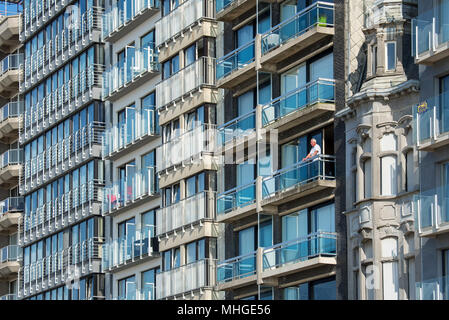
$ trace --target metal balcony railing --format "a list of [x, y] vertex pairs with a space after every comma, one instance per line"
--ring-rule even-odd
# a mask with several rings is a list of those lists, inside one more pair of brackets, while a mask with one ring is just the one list
[[159, 9], [160, 5], [159, 0], [124, 0], [120, 2], [120, 7], [117, 2], [113, 2], [112, 6], [105, 14], [103, 18], [103, 38], [107, 38], [137, 17], [147, 10], [152, 10]]
[[206, 219], [215, 220], [215, 192], [209, 191], [204, 191], [184, 199], [167, 207], [161, 208], [157, 210], [157, 216], [156, 220], [158, 221], [157, 235], [160, 236], [180, 228], [200, 221]]
[[134, 232], [130, 232], [123, 238], [113, 240], [104, 244], [103, 249], [103, 260], [102, 265], [104, 270], [110, 270], [114, 268], [152, 255], [154, 250], [152, 246], [152, 240], [155, 235], [155, 225], [146, 225], [143, 230], [137, 230]]
[[19, 70], [21, 65], [23, 64], [23, 54], [9, 54], [11, 55], [7, 55], [4, 59], [0, 61], [0, 77], [4, 75], [6, 73], [11, 70]]
[[22, 212], [24, 209], [24, 198], [22, 197], [10, 197], [0, 201], [0, 217], [5, 214], [7, 213], [16, 212]]
[[7, 295], [0, 296], [0, 301], [3, 301], [16, 300], [17, 298], [16, 294], [5, 294]]
[[238, 186], [225, 192], [218, 195], [217, 198], [217, 211], [218, 215], [226, 214], [235, 210], [252, 204], [256, 202], [256, 179], [254, 181], [248, 184], [242, 186]]
[[31, 295], [39, 292], [65, 283], [66, 279], [73, 279], [75, 275], [80, 276], [87, 274], [93, 271], [93, 265], [95, 261], [101, 261], [102, 255], [103, 238], [90, 238], [68, 247], [25, 265], [21, 269], [21, 274], [23, 281], [19, 287], [20, 297]]
[[302, 87], [293, 90], [271, 101], [262, 108], [262, 125], [265, 126], [297, 110], [305, 109], [306, 108], [317, 103], [335, 103], [335, 80], [329, 79], [323, 79], [321, 78], [313, 82], [309, 83]]
[[254, 110], [246, 114], [240, 116], [222, 125], [217, 128], [217, 147], [219, 146], [223, 147], [227, 142], [247, 136], [255, 132], [256, 124], [256, 111]]
[[6, 104], [0, 109], [0, 123], [9, 119], [14, 118], [20, 118], [21, 115], [24, 111], [24, 106], [23, 101], [19, 101], [15, 102], [14, 101]]
[[421, 190], [419, 195], [414, 195], [414, 199], [416, 214], [416, 218], [418, 231], [432, 227], [438, 229], [441, 225], [449, 222], [449, 185], [444, 185], [435, 189], [425, 190]]
[[[74, 19], [71, 24], [49, 39], [40, 47], [29, 56], [26, 56], [23, 66], [23, 83], [21, 83], [21, 92], [48, 74], [58, 66], [67, 61], [71, 57], [72, 53], [84, 47], [93, 41], [93, 35], [95, 31], [100, 32], [101, 28], [102, 9], [98, 8], [91, 8], [78, 18]], [[76, 76], [72, 74], [72, 79]]]
[[322, 231], [310, 234], [306, 237], [303, 237], [283, 242], [269, 247], [263, 248], [262, 256], [263, 258], [263, 270], [276, 269], [292, 263], [295, 263], [308, 260], [315, 257], [323, 255], [328, 256], [336, 256], [336, 249], [337, 233], [321, 232]]
[[[159, 109], [167, 109], [171, 104], [203, 86], [215, 86], [215, 59], [210, 57], [201, 57], [193, 63], [185, 67], [156, 85], [156, 104]], [[187, 2], [193, 1], [192, 0], [188, 0]]]
[[320, 155], [308, 160], [299, 162], [291, 166], [279, 170], [272, 175], [263, 179], [262, 184], [262, 198], [265, 199], [270, 197], [280, 192], [284, 192], [291, 188], [318, 180], [335, 180], [335, 156], [324, 155]]
[[77, 163], [81, 162], [92, 156], [94, 146], [97, 145], [99, 147], [98, 156], [101, 150], [102, 140], [104, 129], [104, 123], [100, 122], [92, 122], [73, 133], [61, 139], [55, 144], [48, 147], [34, 157], [24, 161], [24, 174], [21, 178], [20, 185], [20, 192], [27, 192], [38, 187], [48, 180], [65, 173], [73, 166]]
[[182, 164], [183, 162], [190, 161], [204, 153], [214, 153], [215, 147], [216, 125], [204, 124], [185, 133], [158, 147], [157, 158], [157, 172], [160, 172], [174, 166]]
[[272, 28], [262, 35], [261, 43], [262, 47], [262, 55], [263, 55], [280, 46], [291, 39], [299, 36], [316, 26], [327, 27], [334, 27], [334, 4], [332, 3], [318, 1], [301, 11]]
[[0, 169], [2, 169], [10, 165], [19, 165], [23, 163], [23, 149], [10, 149], [0, 155], [0, 165], [1, 165]]
[[22, 259], [22, 250], [20, 246], [16, 245], [9, 245], [0, 249], [0, 263], [19, 261]]
[[416, 295], [416, 300], [449, 300], [449, 276], [443, 276], [437, 278], [429, 279], [415, 283]]
[[160, 68], [158, 61], [158, 54], [154, 47], [154, 43], [148, 47], [134, 50], [134, 55], [130, 57], [126, 57], [123, 61], [117, 63], [103, 73], [103, 97], [104, 99], [111, 96], [139, 77], [144, 73], [149, 72], [158, 72]]
[[113, 153], [121, 150], [147, 136], [154, 136], [159, 135], [160, 129], [157, 119], [157, 115], [153, 105], [148, 108], [143, 107], [140, 111], [135, 111], [133, 108], [134, 117], [128, 113], [126, 122], [121, 124], [116, 125], [106, 130], [103, 139], [103, 156], [109, 156]]
[[158, 181], [155, 174], [155, 167], [148, 167], [136, 172], [131, 173], [125, 178], [106, 185], [104, 190], [103, 213], [107, 214], [126, 206], [146, 196], [155, 196], [159, 194]]
[[155, 27], [158, 31], [156, 34], [156, 46], [159, 47], [163, 45], [165, 41], [170, 41], [178, 35], [181, 35], [185, 29], [186, 30], [195, 24], [200, 24], [200, 22], [205, 19], [214, 19], [215, 15], [214, 4], [214, 0], [187, 0], [182, 3], [175, 9], [156, 22]]
[[242, 46], [232, 51], [221, 58], [217, 59], [216, 66], [216, 76], [217, 80], [225, 77], [229, 75], [235, 71], [239, 70], [245, 67], [255, 61], [255, 39]]
[[157, 273], [156, 278], [156, 283], [163, 284], [158, 286], [157, 285], [156, 296], [157, 299], [162, 299], [173, 296], [191, 292], [192, 291], [207, 287], [212, 287], [215, 285], [216, 273], [216, 261], [209, 259], [202, 259], [170, 270]]
[[438, 139], [443, 134], [449, 133], [449, 105], [448, 101], [449, 95], [449, 91], [446, 91], [436, 96], [428, 98], [427, 100], [413, 107], [413, 129], [416, 134], [414, 136], [414, 141], [418, 146], [424, 142]]
[[256, 274], [256, 263], [257, 251], [255, 251], [250, 253], [231, 258], [218, 263], [217, 268], [217, 283], [221, 284], [235, 280], [241, 279]]

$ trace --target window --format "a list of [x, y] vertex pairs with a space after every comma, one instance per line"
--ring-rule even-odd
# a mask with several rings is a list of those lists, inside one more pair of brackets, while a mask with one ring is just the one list
[[396, 160], [396, 156], [385, 156], [380, 159], [381, 163], [381, 195], [388, 196], [395, 195], [397, 191], [397, 175], [396, 171], [397, 169]]
[[396, 238], [389, 237], [381, 240], [381, 250], [382, 258], [387, 258], [387, 261], [382, 262], [382, 268], [383, 290], [383, 296], [384, 300], [397, 300], [399, 297], [399, 278], [398, 261], [391, 261], [392, 258], [397, 258], [398, 247]]
[[[440, 129], [440, 133], [447, 132], [449, 131], [449, 75], [444, 77], [440, 78], [440, 99], [439, 103], [440, 103], [439, 113], [437, 116], [439, 120]], [[445, 7], [449, 7], [448, 3]]]
[[201, 192], [205, 190], [205, 173], [203, 172], [199, 174], [186, 179], [186, 198], [187, 198]]
[[179, 55], [180, 54], [176, 55], [170, 59], [164, 62], [163, 63], [163, 73], [162, 75], [164, 80], [168, 78], [179, 71], [180, 69], [179, 59]]
[[410, 151], [405, 154], [406, 168], [405, 183], [406, 191], [412, 191], [414, 183], [414, 172], [415, 168], [414, 163], [414, 156], [413, 151]]
[[136, 281], [135, 276], [132, 276], [118, 281], [118, 296], [119, 300], [135, 300], [136, 298]]
[[184, 67], [185, 67], [195, 62], [196, 58], [196, 44], [194, 44], [184, 50]]
[[364, 199], [367, 199], [371, 197], [371, 185], [372, 181], [371, 176], [371, 159], [366, 159], [363, 163], [363, 169], [362, 167], [363, 173], [363, 179], [364, 195]]
[[141, 280], [141, 284], [143, 296], [143, 300], [154, 300], [156, 299], [155, 295], [156, 275], [159, 271], [159, 268], [154, 268], [156, 269], [152, 269], [142, 272]]
[[299, 286], [286, 288], [283, 291], [285, 301], [286, 300], [336, 300], [336, 282], [335, 277], [332, 277], [301, 284]]
[[387, 42], [386, 45], [386, 70], [388, 71], [392, 71], [396, 69], [396, 42]]
[[186, 264], [189, 264], [206, 258], [205, 245], [206, 239], [202, 239], [197, 241], [189, 243], [186, 246]]

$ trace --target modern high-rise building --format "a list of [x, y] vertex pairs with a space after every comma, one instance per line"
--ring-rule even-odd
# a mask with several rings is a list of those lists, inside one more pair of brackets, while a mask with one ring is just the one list
[[414, 106], [413, 113], [414, 145], [418, 153], [418, 164], [420, 187], [419, 195], [415, 196], [416, 231], [418, 238], [416, 244], [416, 289], [417, 299], [449, 299], [449, 228], [449, 105], [449, 8], [449, 1], [445, 0], [433, 1], [418, 0], [418, 15], [412, 24], [412, 31], [413, 55], [416, 63], [419, 67], [419, 78], [420, 82], [419, 103]]
[[19, 147], [19, 128], [21, 124], [21, 115], [23, 111], [23, 102], [19, 97], [19, 78], [21, 74], [20, 66], [23, 62], [23, 56], [20, 49], [19, 32], [19, 15], [22, 7], [15, 1], [0, 1], [0, 8], [0, 140], [0, 262], [0, 300], [15, 300], [18, 292], [18, 274], [22, 256], [18, 241], [19, 236], [18, 228], [24, 207], [23, 197], [19, 196], [19, 179], [24, 151]]

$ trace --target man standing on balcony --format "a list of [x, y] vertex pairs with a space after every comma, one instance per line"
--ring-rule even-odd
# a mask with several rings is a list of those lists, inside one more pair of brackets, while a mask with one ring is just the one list
[[310, 161], [310, 159], [313, 159], [311, 163], [307, 165], [308, 167], [308, 180], [313, 180], [318, 177], [319, 173], [318, 171], [319, 167], [319, 162], [315, 162], [319, 159], [319, 155], [321, 155], [321, 147], [317, 144], [316, 139], [312, 138], [310, 141], [312, 148], [308, 155], [304, 158], [303, 157], [303, 161]]

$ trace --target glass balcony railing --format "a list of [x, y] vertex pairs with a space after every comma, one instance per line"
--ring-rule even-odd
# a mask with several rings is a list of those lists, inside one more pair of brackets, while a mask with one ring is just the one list
[[414, 201], [416, 210], [415, 217], [417, 222], [418, 230], [433, 227], [438, 228], [442, 224], [449, 222], [449, 184], [441, 187], [424, 191], [422, 189], [419, 195], [414, 195]]
[[415, 286], [416, 292], [416, 300], [449, 300], [449, 277], [444, 276], [437, 278], [426, 280], [420, 282], [416, 282]]
[[315, 3], [301, 11], [294, 16], [285, 20], [262, 35], [261, 43], [262, 47], [262, 55], [278, 47], [291, 39], [299, 36], [316, 26], [327, 27], [334, 27], [334, 4], [327, 2], [315, 2]]
[[335, 180], [335, 157], [327, 155], [320, 155], [306, 161], [302, 161], [283, 169], [279, 170], [272, 175], [263, 179], [262, 184], [262, 198], [265, 199], [270, 197], [279, 192], [284, 192], [291, 188], [318, 180]]
[[289, 264], [304, 261], [321, 255], [332, 256], [336, 256], [336, 240], [337, 236], [336, 233], [321, 232], [317, 232], [304, 237], [288, 241], [268, 247], [263, 249], [263, 270], [279, 268]]
[[13, 300], [17, 300], [17, 298], [16, 294], [5, 294], [7, 295], [0, 296], [0, 301], [6, 301]]
[[20, 102], [10, 102], [1, 107], [0, 112], [0, 123], [9, 119], [14, 118], [19, 118], [24, 111], [24, 105], [22, 101], [18, 101]]
[[[156, 104], [160, 109], [167, 108], [169, 104], [179, 99], [193, 91], [203, 86], [215, 86], [215, 59], [208, 57], [201, 57], [193, 63], [185, 67], [156, 85]], [[191, 0], [186, 1], [190, 2]]]
[[70, 58], [72, 54], [63, 54], [75, 50], [80, 50], [93, 40], [93, 34], [95, 30], [101, 30], [101, 9], [95, 8], [91, 8], [78, 18], [73, 18], [70, 25], [63, 28], [51, 38], [41, 45], [29, 55], [25, 56], [24, 65], [24, 86], [21, 87], [22, 90], [29, 87], [36, 81], [52, 70], [62, 63]]
[[229, 75], [235, 71], [239, 70], [245, 67], [255, 61], [255, 40], [252, 41], [236, 49], [222, 57], [217, 59], [216, 66], [216, 76], [217, 80], [225, 77]]
[[156, 22], [155, 27], [158, 31], [156, 34], [156, 46], [158, 47], [162, 45], [165, 41], [170, 40], [182, 33], [182, 31], [188, 28], [197, 22], [207, 18], [212, 19], [215, 17], [214, 4], [214, 0], [186, 0], [169, 13]]
[[217, 128], [217, 134], [218, 146], [223, 146], [230, 141], [244, 137], [249, 135], [255, 132], [256, 120], [256, 114], [255, 110], [248, 113], [240, 116], [222, 125]]
[[121, 89], [129, 83], [135, 80], [145, 72], [158, 72], [159, 70], [158, 55], [154, 48], [153, 45], [146, 48], [137, 49], [133, 50], [135, 54], [125, 58], [125, 60], [117, 63], [109, 69], [104, 72], [103, 77], [103, 97], [105, 98], [112, 95], [112, 94]]
[[204, 153], [213, 153], [215, 150], [215, 146], [216, 126], [209, 124], [203, 124], [179, 136], [172, 138], [169, 142], [165, 143], [158, 147], [157, 158], [157, 171], [160, 172], [176, 165], [179, 165], [186, 161], [191, 162], [191, 160], [199, 156]]
[[9, 245], [0, 249], [0, 256], [1, 258], [0, 263], [12, 262], [16, 261], [20, 261], [22, 257], [22, 250], [20, 246], [16, 245]]
[[149, 108], [144, 108], [139, 111], [133, 109], [129, 109], [130, 111], [127, 115], [126, 122], [108, 129], [105, 131], [103, 141], [103, 156], [109, 156], [113, 153], [123, 149], [146, 136], [152, 136], [159, 135], [160, 131], [157, 119], [158, 117], [153, 105]]
[[204, 191], [189, 197], [171, 205], [157, 210], [157, 218], [158, 224], [157, 235], [162, 235], [182, 227], [205, 219], [209, 219], [213, 220], [215, 217], [215, 196], [214, 192], [208, 191]]
[[414, 136], [414, 142], [419, 145], [427, 140], [438, 139], [442, 134], [449, 133], [449, 90], [437, 96], [428, 98], [425, 102], [413, 107], [413, 129], [416, 133]]
[[[44, 183], [49, 179], [59, 176], [70, 170], [69, 163], [83, 161], [87, 155], [93, 155], [93, 149], [96, 144], [99, 148], [98, 154], [101, 148], [104, 129], [104, 123], [100, 122], [93, 122], [62, 138], [55, 144], [48, 146], [39, 153], [30, 159], [23, 161], [24, 165], [24, 174], [21, 181], [20, 188], [24, 191], [28, 191], [36, 188]], [[27, 158], [31, 155], [27, 154]]]
[[156, 298], [156, 287], [154, 283], [145, 283], [143, 288], [139, 290], [137, 289], [136, 284], [135, 282], [131, 282], [127, 281], [126, 286], [126, 292], [123, 294], [113, 298], [113, 300], [155, 300]]
[[108, 242], [103, 246], [103, 269], [111, 269], [115, 267], [141, 259], [152, 254], [153, 250], [151, 241], [155, 234], [155, 225], [148, 225], [142, 230], [129, 231], [136, 226], [128, 225], [128, 233], [125, 237]]
[[23, 143], [32, 138], [68, 115], [78, 108], [84, 105], [93, 98], [95, 87], [101, 88], [101, 80], [103, 69], [103, 65], [90, 65], [84, 70], [77, 74], [72, 76], [69, 80], [29, 107], [25, 111], [23, 121], [23, 127], [20, 133], [20, 142]]
[[1, 166], [0, 170], [10, 165], [19, 165], [23, 163], [23, 155], [24, 157], [23, 149], [12, 149], [7, 151], [0, 155], [0, 162]]
[[217, 283], [221, 284], [235, 280], [241, 279], [256, 274], [256, 259], [257, 251], [255, 251], [250, 253], [236, 257], [220, 262], [217, 266]]
[[103, 187], [101, 181], [93, 180], [74, 187], [69, 191], [63, 194], [48, 200], [46, 203], [38, 204], [36, 208], [32, 208], [29, 212], [25, 211], [23, 222], [24, 226], [22, 235], [25, 243], [44, 232], [49, 230], [54, 231], [64, 228], [68, 224], [74, 223], [85, 217], [93, 211], [92, 208], [94, 203], [100, 203], [103, 199]]
[[246, 185], [237, 187], [227, 191], [217, 196], [217, 211], [218, 215], [226, 214], [235, 210], [249, 205], [255, 203], [256, 199], [256, 179], [254, 181]]
[[170, 270], [157, 273], [156, 278], [156, 283], [162, 284], [164, 285], [157, 286], [156, 295], [156, 299], [164, 299], [164, 298], [190, 292], [201, 288], [214, 286], [215, 284], [216, 265], [215, 260], [207, 259], [202, 259]]
[[144, 11], [149, 10], [159, 9], [160, 5], [159, 0], [122, 0], [118, 6], [118, 2], [114, 2], [111, 8], [104, 14], [103, 21], [103, 38], [109, 37], [112, 33], [117, 32], [120, 28], [129, 23], [134, 19], [142, 14]]
[[104, 192], [103, 213], [109, 213], [120, 208], [124, 207], [137, 200], [145, 196], [149, 196], [158, 194], [158, 181], [156, 176], [154, 167], [148, 167], [137, 172], [130, 173], [126, 178], [112, 183], [108, 185], [104, 188]]
[[449, 22], [446, 17], [435, 16], [435, 12], [445, 12], [441, 6], [441, 4], [436, 4], [433, 9], [421, 14], [412, 20], [411, 35], [412, 39], [412, 55], [416, 58], [420, 58], [421, 55], [427, 53], [431, 53], [438, 50], [440, 46], [446, 44], [449, 40]]
[[28, 296], [64, 284], [67, 277], [73, 277], [72, 273], [74, 272], [73, 267], [78, 266], [79, 277], [91, 273], [94, 268], [94, 264], [102, 258], [102, 248], [104, 239], [95, 237], [84, 240], [65, 248], [56, 251], [47, 256], [25, 265], [21, 269], [21, 273], [23, 281], [19, 288], [21, 296]]
[[6, 73], [11, 70], [18, 70], [23, 62], [23, 54], [10, 54], [0, 61], [0, 77], [4, 75]]
[[262, 108], [262, 125], [265, 126], [297, 110], [301, 110], [317, 103], [335, 103], [335, 80], [319, 79], [317, 80], [306, 85], [306, 86], [295, 89], [273, 100]]
[[3, 215], [7, 213], [14, 212], [22, 212], [24, 209], [24, 198], [22, 197], [10, 197], [0, 201], [0, 217]]

